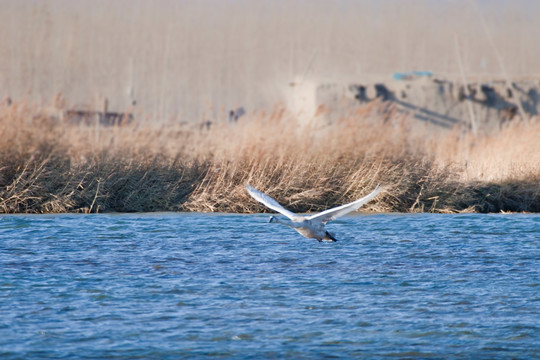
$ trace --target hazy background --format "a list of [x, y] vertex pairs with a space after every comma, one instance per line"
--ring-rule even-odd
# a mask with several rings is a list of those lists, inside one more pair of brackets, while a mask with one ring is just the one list
[[428, 70], [449, 78], [458, 74], [456, 43], [458, 39], [465, 72], [470, 76], [502, 76], [500, 67], [483, 25], [484, 21], [510, 77], [526, 77], [540, 75], [540, 0], [476, 0], [477, 8], [468, 0], [308, 0], [176, 0], [149, 1], [145, 0], [0, 0], [0, 96], [49, 103], [56, 93], [62, 93], [72, 106], [99, 106], [103, 97], [108, 97], [112, 110], [126, 111], [135, 99], [138, 109], [157, 118], [176, 118], [189, 121], [223, 116], [227, 110], [240, 106], [249, 111], [285, 103], [291, 91], [290, 83], [296, 79], [337, 82], [352, 82], [375, 78], [388, 78], [396, 71]]

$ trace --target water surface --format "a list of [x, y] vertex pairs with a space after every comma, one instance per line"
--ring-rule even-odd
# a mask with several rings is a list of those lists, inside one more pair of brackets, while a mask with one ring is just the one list
[[304, 238], [284, 225], [266, 223], [268, 215], [158, 214], [0, 216], [0, 359], [157, 358], [375, 358], [540, 358], [540, 215], [350, 215], [327, 226], [340, 242], [322, 243]]

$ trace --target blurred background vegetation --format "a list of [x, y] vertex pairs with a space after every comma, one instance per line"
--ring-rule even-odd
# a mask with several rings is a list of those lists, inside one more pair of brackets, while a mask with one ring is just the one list
[[241, 105], [249, 110], [267, 108], [287, 102], [291, 90], [290, 83], [296, 79], [332, 82], [352, 82], [375, 78], [384, 79], [399, 71], [426, 70], [449, 77], [460, 75], [456, 57], [455, 38], [459, 39], [464, 71], [470, 76], [503, 76], [493, 45], [502, 59], [508, 77], [523, 77], [540, 74], [540, 2], [533, 0], [406, 0], [332, 0], [259, 0], [159, 0], [76, 0], [0, 0], [0, 96], [48, 103], [57, 93], [61, 93], [71, 105], [97, 107], [105, 96], [113, 110], [128, 111], [135, 100], [137, 108], [154, 119], [174, 118], [183, 121], [198, 121], [205, 117], [215, 117]]

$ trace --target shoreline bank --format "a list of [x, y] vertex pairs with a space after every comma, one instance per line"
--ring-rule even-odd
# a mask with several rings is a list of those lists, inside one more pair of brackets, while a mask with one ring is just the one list
[[250, 199], [244, 188], [246, 182], [265, 192], [295, 212], [319, 211], [360, 198], [380, 183], [387, 187], [386, 191], [362, 210], [384, 212], [427, 212], [446, 213], [469, 212], [540, 212], [540, 150], [537, 140], [540, 136], [540, 124], [536, 122], [515, 124], [489, 136], [477, 137], [461, 132], [427, 136], [420, 131], [411, 132], [404, 123], [372, 121], [378, 115], [376, 111], [337, 120], [330, 125], [323, 123], [300, 124], [288, 113], [278, 110], [270, 114], [249, 114], [236, 123], [215, 124], [210, 128], [181, 124], [130, 123], [105, 126], [66, 123], [21, 103], [0, 110], [0, 213], [67, 213], [185, 211], [250, 213], [266, 211]]

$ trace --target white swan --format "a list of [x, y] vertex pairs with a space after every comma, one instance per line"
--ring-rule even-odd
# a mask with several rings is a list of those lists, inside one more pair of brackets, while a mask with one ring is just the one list
[[310, 238], [314, 238], [321, 242], [322, 240], [333, 241], [338, 241], [325, 228], [325, 224], [359, 208], [377, 196], [382, 189], [378, 185], [371, 193], [364, 197], [355, 201], [338, 207], [332, 208], [316, 214], [308, 216], [297, 215], [281, 206], [278, 202], [269, 196], [259, 191], [248, 184], [245, 184], [248, 193], [255, 199], [269, 208], [278, 212], [289, 218], [289, 220], [285, 219], [281, 219], [271, 216], [268, 222], [276, 222], [291, 227], [305, 237]]

